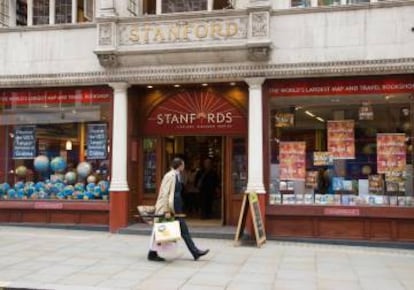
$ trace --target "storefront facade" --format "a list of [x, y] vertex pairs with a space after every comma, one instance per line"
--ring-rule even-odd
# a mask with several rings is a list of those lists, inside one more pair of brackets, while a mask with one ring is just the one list
[[[60, 132], [60, 151], [42, 152], [38, 144], [43, 137], [35, 129], [36, 151], [27, 160], [13, 159], [13, 144], [0, 148], [5, 175], [0, 183], [15, 183], [17, 166], [24, 165], [35, 172], [34, 161], [39, 154], [51, 159], [61, 156], [67, 163], [72, 157], [76, 172], [77, 164], [85, 161], [93, 166], [96, 187], [101, 180], [110, 182], [108, 198], [62, 199], [56, 200], [18, 199], [7, 196], [0, 201], [0, 215], [5, 222], [33, 222], [105, 224], [113, 233], [133, 222], [137, 204], [154, 204], [158, 186], [172, 156], [181, 155], [186, 161], [189, 174], [207, 157], [212, 158], [220, 180], [213, 207], [213, 214], [219, 225], [236, 225], [243, 192], [258, 192], [268, 236], [408, 241], [414, 240], [411, 166], [412, 108], [414, 61], [411, 55], [414, 43], [409, 20], [414, 6], [408, 1], [322, 7], [312, 1], [313, 8], [296, 8], [284, 1], [240, 1], [233, 9], [215, 10], [215, 1], [208, 1], [207, 11], [198, 11], [162, 14], [162, 7], [147, 15], [135, 15], [120, 1], [98, 1], [95, 23], [56, 29], [27, 28], [23, 37], [37, 62], [31, 68], [25, 61], [22, 71], [15, 65], [18, 61], [9, 50], [0, 75], [0, 94], [7, 103], [13, 103], [14, 91], [60, 90], [62, 95], [71, 95], [66, 91], [94, 87], [104, 89], [110, 96], [110, 108], [100, 103], [90, 105], [100, 107], [101, 115], [92, 120], [65, 120], [76, 127], [77, 135], [70, 136]], [[107, 177], [98, 176], [102, 171], [88, 155], [88, 124], [107, 125], [105, 164], [109, 167]], [[36, 47], [30, 43], [43, 31], [57, 43], [47, 44], [50, 51], [63, 51], [52, 59], [35, 53]], [[20, 28], [8, 28], [0, 35], [17, 44]], [[23, 124], [7, 122], [0, 126], [4, 137]], [[29, 204], [32, 208], [25, 218], [11, 218]], [[64, 147], [69, 138], [78, 154], [73, 158]], [[376, 151], [387, 146], [394, 146], [398, 152], [388, 154]], [[82, 40], [84, 51], [73, 49], [78, 37]], [[4, 123], [10, 107], [3, 107], [0, 116]], [[32, 116], [38, 108], [29, 102], [27, 110]], [[190, 203], [200, 207], [200, 199], [189, 196]], [[64, 32], [67, 46], [62, 46], [62, 35], [55, 32]], [[36, 128], [44, 126], [39, 122], [32, 122]], [[102, 110], [110, 112], [104, 120]], [[76, 205], [73, 212], [63, 210]], [[57, 216], [46, 220], [38, 216]], [[87, 176], [83, 180], [86, 192]], [[389, 162], [398, 157], [400, 162]], [[50, 124], [63, 123], [51, 120]]]

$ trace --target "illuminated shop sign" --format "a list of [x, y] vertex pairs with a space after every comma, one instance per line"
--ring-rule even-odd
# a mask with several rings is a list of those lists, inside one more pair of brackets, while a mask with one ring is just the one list
[[246, 116], [223, 97], [218, 95], [212, 91], [185, 91], [168, 98], [152, 111], [146, 123], [144, 130], [146, 134], [168, 134], [175, 133], [190, 134], [205, 133], [209, 134], [222, 133], [245, 133], [246, 129]]
[[393, 76], [379, 77], [346, 78], [332, 78], [310, 79], [296, 79], [271, 81], [269, 87], [269, 93], [271, 97], [301, 96], [306, 95], [346, 95], [369, 94], [381, 94], [404, 93], [414, 91], [414, 76]]

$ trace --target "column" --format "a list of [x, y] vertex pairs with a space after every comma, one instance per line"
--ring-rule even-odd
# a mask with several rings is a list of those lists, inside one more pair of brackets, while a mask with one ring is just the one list
[[76, 24], [77, 22], [77, 7], [78, 1], [76, 0], [72, 0], [71, 18], [71, 22], [72, 24]]
[[156, 15], [161, 15], [162, 13], [162, 0], [156, 0]]
[[108, 84], [114, 89], [113, 103], [112, 146], [111, 150], [112, 154], [110, 192], [110, 232], [117, 232], [120, 228], [125, 227], [128, 223], [128, 199], [129, 189], [127, 181], [127, 124], [128, 114], [127, 89], [130, 85], [128, 83], [121, 82], [117, 83], [112, 83]]
[[248, 180], [246, 192], [250, 192], [254, 191], [260, 194], [264, 194], [265, 190], [263, 182], [263, 126], [262, 85], [265, 79], [263, 78], [251, 78], [245, 80], [249, 87], [249, 101], [248, 132]]
[[[342, 5], [346, 5], [347, 4], [347, 0], [341, 0], [340, 3]], [[377, 0], [371, 0], [371, 2], [372, 2]]]
[[209, 11], [213, 11], [213, 9], [214, 1], [212, 0], [208, 0], [207, 3], [207, 10]]
[[33, 1], [35, 0], [27, 0], [27, 25], [29, 26], [33, 26]]
[[50, 25], [54, 25], [55, 23], [55, 19], [56, 7], [55, 7], [56, 5], [55, 0], [49, 0], [49, 23]]
[[311, 7], [317, 7], [318, 5], [318, 0], [311, 0]]
[[[16, 25], [16, 0], [10, 0], [9, 3], [9, 27], [15, 27]], [[9, 0], [5, 0], [7, 1]]]

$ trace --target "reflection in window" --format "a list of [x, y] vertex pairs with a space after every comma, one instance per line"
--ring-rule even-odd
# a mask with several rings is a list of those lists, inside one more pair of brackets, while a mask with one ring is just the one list
[[71, 23], [72, 13], [72, 8], [71, 10], [72, 4], [72, 0], [56, 0], [56, 4], [55, 9], [56, 9], [55, 22], [56, 24], [67, 23]]
[[49, 24], [49, 0], [40, 0], [36, 1], [33, 1], [33, 25], [38, 25]]
[[232, 157], [232, 192], [236, 194], [243, 193], [245, 192], [247, 184], [247, 161], [246, 142], [245, 138], [236, 138], [233, 140]]
[[183, 12], [190, 11], [194, 11], [207, 10], [207, 0], [165, 0], [163, 1], [162, 2], [162, 12], [165, 13]]
[[144, 189], [144, 193], [156, 193], [156, 161], [157, 163], [156, 154], [156, 148], [157, 140], [153, 138], [146, 138], [143, 140], [143, 144], [144, 174], [144, 180], [143, 185]]
[[311, 5], [311, 0], [292, 0], [291, 3], [291, 7], [310, 7]]
[[339, 5], [341, 4], [341, 0], [318, 0], [318, 6], [330, 6]]

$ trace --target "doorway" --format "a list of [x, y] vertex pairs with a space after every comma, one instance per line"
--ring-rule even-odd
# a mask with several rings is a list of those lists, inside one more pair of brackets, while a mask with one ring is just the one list
[[224, 173], [225, 170], [223, 166], [224, 144], [222, 136], [170, 136], [164, 138], [163, 142], [164, 152], [164, 167], [166, 171], [169, 166], [169, 161], [175, 156], [182, 157], [186, 164], [183, 179], [185, 184], [183, 193], [184, 209], [191, 223], [203, 225], [215, 225], [224, 223], [224, 199], [223, 195]]

